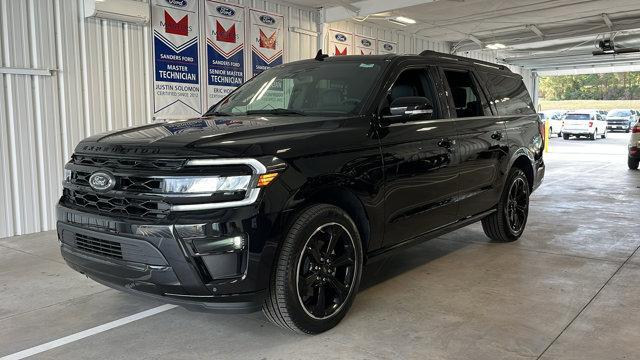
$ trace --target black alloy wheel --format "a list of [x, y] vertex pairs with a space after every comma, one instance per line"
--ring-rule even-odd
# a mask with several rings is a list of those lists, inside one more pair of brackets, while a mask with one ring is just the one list
[[355, 247], [353, 238], [342, 224], [334, 223], [327, 223], [318, 228], [308, 239], [298, 262], [297, 271], [297, 290], [298, 298], [305, 312], [314, 319], [326, 319], [334, 315], [341, 309], [353, 288], [355, 277]]
[[487, 237], [497, 242], [511, 242], [516, 240], [521, 236], [524, 231], [528, 218], [530, 187], [529, 183], [523, 171], [517, 168], [512, 168], [509, 174], [507, 181], [504, 186], [500, 200], [495, 211], [489, 215], [482, 219], [482, 227]]
[[335, 206], [326, 204], [317, 204], [302, 210], [290, 225], [273, 266], [273, 271], [267, 296], [263, 304], [263, 312], [270, 321], [286, 329], [305, 334], [317, 334], [330, 329], [337, 325], [347, 313], [353, 302], [359, 286], [362, 273], [363, 255], [362, 242], [357, 226], [345, 211]]
[[528, 214], [529, 194], [527, 181], [521, 177], [517, 177], [512, 183], [509, 189], [509, 192], [507, 200], [507, 205], [504, 209], [508, 225], [513, 233], [519, 233], [523, 230]]

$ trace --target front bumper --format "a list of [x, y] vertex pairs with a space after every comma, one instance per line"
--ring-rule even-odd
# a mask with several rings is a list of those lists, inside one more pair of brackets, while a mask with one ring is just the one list
[[[126, 219], [111, 218], [84, 212], [59, 204], [57, 210], [58, 224], [57, 231], [63, 257], [70, 267], [107, 286], [127, 292], [154, 298], [164, 302], [180, 305], [192, 310], [229, 313], [247, 313], [259, 310], [265, 295], [277, 241], [266, 232], [257, 230], [257, 224], [269, 224], [272, 219], [259, 213], [256, 206], [207, 212], [209, 214], [172, 217], [152, 224]], [[213, 241], [239, 235], [244, 236], [246, 241], [242, 249], [220, 253], [201, 253], [194, 246], [194, 241]]]

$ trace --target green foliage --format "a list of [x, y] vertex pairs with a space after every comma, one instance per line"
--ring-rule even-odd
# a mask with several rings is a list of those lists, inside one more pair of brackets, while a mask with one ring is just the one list
[[629, 100], [640, 99], [640, 72], [624, 72], [622, 73], [614, 73], [594, 74], [540, 77], [540, 97], [549, 100]]

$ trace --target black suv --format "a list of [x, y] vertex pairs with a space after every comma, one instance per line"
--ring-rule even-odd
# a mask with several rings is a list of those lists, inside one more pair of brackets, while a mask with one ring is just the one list
[[434, 52], [408, 56], [353, 56], [315, 59], [285, 64], [263, 72], [233, 92], [200, 119], [154, 124], [93, 136], [80, 142], [65, 169], [64, 190], [57, 209], [58, 235], [64, 260], [74, 269], [107, 286], [195, 309], [230, 313], [261, 311], [273, 322], [290, 330], [313, 334], [332, 328], [345, 316], [357, 293], [364, 264], [391, 252], [481, 220], [486, 235], [498, 242], [514, 241], [522, 235], [528, 215], [530, 193], [539, 186], [544, 175], [542, 127], [521, 77], [501, 66]]

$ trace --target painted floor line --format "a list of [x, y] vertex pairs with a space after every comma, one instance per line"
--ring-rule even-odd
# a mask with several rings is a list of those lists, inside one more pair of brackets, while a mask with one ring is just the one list
[[147, 310], [98, 326], [55, 340], [27, 349], [2, 357], [0, 360], [17, 360], [41, 353], [51, 349], [59, 347], [108, 330], [125, 325], [132, 322], [170, 310], [178, 306], [175, 305], [166, 304]]

